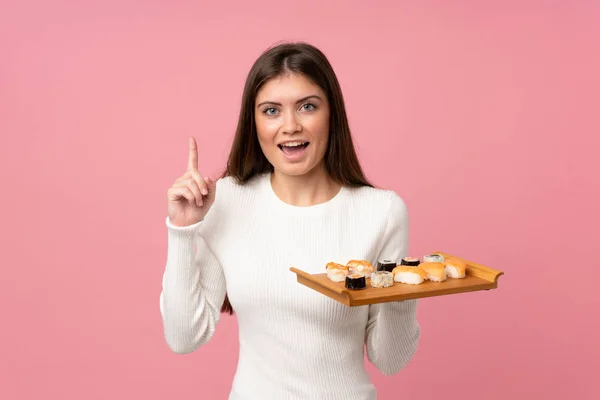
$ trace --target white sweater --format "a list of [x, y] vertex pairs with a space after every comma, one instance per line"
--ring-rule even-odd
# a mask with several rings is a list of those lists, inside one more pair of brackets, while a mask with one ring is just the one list
[[364, 367], [365, 344], [367, 357], [385, 376], [397, 373], [410, 361], [417, 348], [420, 330], [416, 317], [416, 300], [369, 306], [348, 307], [298, 283], [290, 267], [294, 266], [310, 273], [323, 273], [327, 262], [333, 261], [344, 264], [351, 259], [364, 259], [376, 264], [379, 259], [399, 260], [408, 254], [408, 230], [407, 211], [404, 201], [393, 191], [365, 187], [356, 189], [344, 188], [329, 202], [309, 207], [296, 207], [283, 202], [273, 192], [267, 173], [239, 186], [230, 178], [218, 180], [215, 202], [203, 221], [188, 227], [173, 227], [167, 217], [168, 251], [160, 302], [166, 341], [171, 350], [184, 355], [208, 343], [215, 332], [226, 290], [237, 317], [239, 330], [239, 359], [229, 399], [376, 400], [377, 394]]

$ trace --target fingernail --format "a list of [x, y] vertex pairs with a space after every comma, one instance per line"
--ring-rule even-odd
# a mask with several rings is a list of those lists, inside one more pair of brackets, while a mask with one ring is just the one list
[[207, 195], [208, 192], [206, 188], [202, 188], [202, 191], [201, 191], [203, 195]]

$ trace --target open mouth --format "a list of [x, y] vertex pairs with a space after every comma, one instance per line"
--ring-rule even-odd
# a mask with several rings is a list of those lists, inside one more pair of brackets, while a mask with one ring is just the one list
[[308, 142], [289, 142], [287, 143], [278, 145], [279, 148], [287, 155], [294, 156], [292, 155], [297, 155], [301, 153], [307, 148], [310, 143]]

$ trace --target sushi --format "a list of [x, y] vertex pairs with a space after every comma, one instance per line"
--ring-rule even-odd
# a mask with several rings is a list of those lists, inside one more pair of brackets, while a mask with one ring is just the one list
[[391, 271], [376, 271], [371, 274], [371, 286], [374, 288], [382, 288], [389, 287], [393, 285], [393, 275]]
[[443, 263], [444, 259], [444, 258], [442, 255], [438, 254], [428, 254], [430, 255], [426, 255], [423, 257], [423, 261], [426, 262]]
[[420, 284], [427, 280], [427, 275], [425, 271], [419, 267], [402, 265], [397, 267], [393, 270], [393, 281], [406, 284]]
[[349, 274], [356, 274], [356, 273], [364, 275], [370, 275], [374, 270], [373, 266], [369, 261], [363, 260], [350, 260], [346, 265], [349, 269]]
[[352, 290], [357, 290], [366, 288], [366, 276], [362, 274], [358, 273], [353, 273], [355, 274], [350, 274], [346, 276], [345, 281], [345, 287]]
[[445, 269], [446, 274], [451, 278], [460, 279], [464, 278], [466, 275], [466, 264], [458, 259], [453, 258], [449, 258], [444, 261]]
[[397, 266], [396, 262], [394, 262], [391, 260], [386, 259], [378, 261], [377, 271], [385, 271], [390, 272]]
[[334, 282], [344, 282], [346, 277], [349, 273], [349, 269], [347, 266], [333, 262], [330, 262], [326, 265], [327, 277]]
[[412, 257], [405, 257], [403, 258], [402, 259], [400, 265], [413, 266], [417, 266], [420, 264], [420, 260], [418, 258]]
[[420, 268], [426, 272], [427, 277], [430, 281], [439, 282], [445, 281], [447, 277], [445, 267], [443, 263], [439, 262], [424, 262], [419, 265], [419, 269]]

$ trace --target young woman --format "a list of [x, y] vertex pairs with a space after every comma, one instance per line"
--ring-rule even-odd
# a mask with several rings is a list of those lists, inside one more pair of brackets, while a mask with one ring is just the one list
[[330, 260], [343, 264], [352, 259], [369, 260], [374, 266], [380, 258], [398, 260], [407, 255], [408, 243], [407, 209], [403, 200], [393, 191], [374, 188], [364, 177], [354, 149], [342, 95], [336, 76], [324, 54], [310, 44], [281, 44], [263, 53], [250, 70], [244, 90], [238, 125], [225, 174], [215, 182], [199, 172], [196, 140], [190, 138], [187, 170], [168, 191], [168, 252], [160, 299], [160, 306], [167, 345], [176, 353], [190, 353], [208, 342], [214, 334], [221, 312], [236, 312], [239, 329], [239, 360], [229, 399], [319, 399], [370, 400], [378, 397], [364, 366], [364, 348], [370, 362], [386, 375], [397, 373], [410, 361], [417, 348], [420, 330], [416, 317], [416, 300], [350, 308], [297, 283], [296, 275], [289, 270], [292, 265], [311, 273], [322, 273]]

